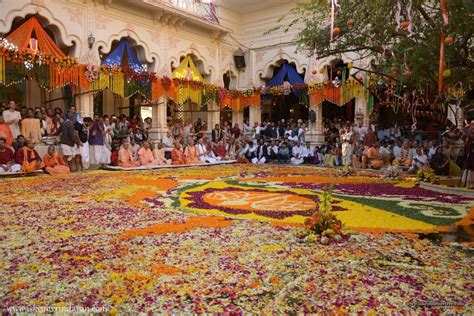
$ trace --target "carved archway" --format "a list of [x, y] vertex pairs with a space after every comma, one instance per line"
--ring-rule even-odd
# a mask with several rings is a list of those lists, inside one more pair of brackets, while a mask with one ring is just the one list
[[0, 25], [0, 32], [5, 34], [10, 32], [17, 26], [30, 17], [34, 15], [57, 44], [62, 48], [67, 48], [68, 55], [72, 57], [80, 57], [83, 46], [83, 44], [80, 37], [72, 34], [68, 34], [66, 25], [60, 20], [56, 18], [52, 12], [47, 8], [43, 7], [39, 11], [37, 6], [28, 4], [20, 9], [10, 11], [5, 18], [3, 25]]
[[266, 63], [264, 67], [256, 72], [257, 78], [263, 81], [267, 79], [271, 79], [273, 76], [273, 71], [275, 67], [280, 67], [285, 61], [291, 64], [293, 64], [296, 70], [299, 74], [307, 73], [309, 68], [309, 64], [304, 63], [303, 65], [298, 59], [285, 53], [280, 51], [273, 59]]
[[115, 45], [123, 38], [127, 38], [132, 47], [136, 50], [139, 60], [143, 63], [148, 64], [148, 71], [153, 72], [157, 72], [157, 69], [160, 63], [160, 59], [158, 54], [154, 52], [151, 52], [150, 48], [147, 43], [141, 40], [137, 34], [133, 31], [126, 29], [128, 30], [122, 30], [115, 34], [111, 34], [106, 41], [100, 40], [95, 43], [97, 58], [99, 60], [101, 60], [101, 54], [106, 55], [110, 53]]
[[207, 82], [212, 82], [216, 79], [212, 77], [216, 72], [214, 66], [210, 66], [207, 61], [206, 57], [199, 53], [197, 49], [191, 47], [185, 50], [180, 51], [176, 57], [170, 57], [168, 64], [170, 67], [171, 71], [179, 65], [183, 58], [187, 56], [187, 55], [191, 55], [192, 59], [199, 71], [203, 77]]

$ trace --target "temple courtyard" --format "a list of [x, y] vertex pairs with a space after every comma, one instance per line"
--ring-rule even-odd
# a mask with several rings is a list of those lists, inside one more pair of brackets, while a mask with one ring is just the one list
[[[235, 165], [212, 166], [140, 171], [97, 171], [53, 177], [44, 175], [0, 180], [1, 207], [0, 212], [0, 306], [15, 313], [21, 308], [62, 307], [92, 309], [112, 314], [141, 311], [183, 312], [304, 313], [327, 311], [333, 312], [420, 313], [424, 311], [469, 314], [473, 312], [474, 264], [471, 238], [474, 213], [474, 198], [464, 195], [434, 192], [416, 185], [414, 178], [403, 176], [398, 180], [381, 179], [381, 172], [359, 171], [347, 177], [341, 170], [310, 167]], [[304, 233], [308, 219], [329, 200], [330, 210], [342, 224], [342, 230], [318, 235]], [[455, 235], [456, 231], [464, 231], [464, 236]]]

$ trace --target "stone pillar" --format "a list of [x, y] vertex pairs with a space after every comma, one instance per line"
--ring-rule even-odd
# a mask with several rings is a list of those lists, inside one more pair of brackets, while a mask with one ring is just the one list
[[315, 104], [310, 106], [310, 112], [311, 110], [315, 111], [316, 120], [314, 123], [310, 122], [309, 123], [309, 131], [306, 138], [312, 145], [318, 145], [323, 143], [324, 141], [323, 119], [322, 114], [322, 103], [318, 103], [320, 104]]
[[[368, 128], [370, 123], [369, 114], [368, 102], [369, 101], [364, 98], [356, 98], [355, 101], [355, 112], [359, 114], [359, 110], [360, 110], [363, 116], [363, 127], [364, 127]], [[359, 123], [357, 120], [357, 115], [355, 115], [355, 123]]]
[[87, 94], [82, 94], [74, 96], [74, 102], [76, 106], [76, 111], [79, 112], [79, 113], [82, 118], [86, 117], [90, 117], [92, 118], [94, 114], [94, 97], [92, 93], [85, 93]]
[[233, 110], [232, 113], [232, 125], [238, 124], [240, 129], [243, 129], [244, 115], [243, 110]]
[[220, 110], [219, 106], [216, 102], [212, 101], [213, 102], [210, 102], [208, 106], [207, 121], [207, 129], [209, 132], [213, 129], [216, 124], [220, 124]]
[[250, 127], [253, 127], [255, 123], [256, 122], [261, 123], [261, 106], [259, 105], [253, 105], [249, 106], [249, 123]]
[[163, 96], [158, 99], [157, 104], [152, 105], [152, 126], [149, 130], [149, 137], [151, 142], [154, 143], [161, 141], [163, 137], [163, 135], [167, 133], [167, 120], [166, 122], [167, 117], [166, 113], [167, 105], [167, 100], [168, 100], [166, 96]]

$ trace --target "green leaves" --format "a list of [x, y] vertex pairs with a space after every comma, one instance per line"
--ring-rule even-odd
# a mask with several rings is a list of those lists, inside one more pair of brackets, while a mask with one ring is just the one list
[[[401, 10], [397, 7], [397, 0], [369, 0], [363, 1], [339, 0], [340, 8], [336, 12], [334, 26], [341, 30], [330, 43], [330, 16], [331, 6], [330, 1], [318, 0], [311, 0], [304, 3], [300, 3], [289, 12], [291, 19], [289, 25], [281, 25], [271, 30], [282, 29], [286, 31], [295, 27], [302, 27], [295, 39], [299, 51], [305, 51], [323, 58], [349, 52], [357, 52], [366, 57], [374, 57], [380, 69], [389, 69], [393, 67], [400, 69], [409, 69], [410, 73], [401, 71], [396, 76], [408, 85], [428, 84], [434, 86], [438, 79], [440, 36], [441, 29], [446, 36], [451, 36], [454, 40], [452, 44], [445, 46], [445, 64], [452, 74], [446, 81], [449, 85], [461, 80], [466, 85], [474, 83], [474, 45], [473, 41], [474, 27], [474, 2], [469, 0], [447, 0], [449, 19], [449, 25], [444, 25], [439, 2], [420, 0], [400, 0]], [[282, 22], [287, 16], [283, 16], [278, 22]]]

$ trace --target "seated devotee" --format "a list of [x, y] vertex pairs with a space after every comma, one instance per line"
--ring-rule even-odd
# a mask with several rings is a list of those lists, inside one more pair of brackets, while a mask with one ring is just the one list
[[140, 162], [135, 160], [133, 160], [133, 158], [132, 154], [130, 150], [130, 145], [129, 141], [125, 138], [121, 147], [118, 154], [118, 166], [120, 167], [127, 168], [136, 167], [140, 166]]
[[231, 138], [231, 139], [227, 141], [226, 145], [226, 149], [228, 156], [230, 160], [238, 160], [238, 157], [239, 149], [235, 138]]
[[382, 168], [385, 164], [384, 159], [383, 161], [382, 156], [379, 151], [380, 146], [379, 142], [374, 142], [372, 146], [373, 147], [368, 148], [362, 158], [362, 168], [366, 169], [364, 168], [370, 167], [374, 169], [378, 169]]
[[217, 156], [220, 157], [221, 160], [228, 160], [229, 158], [228, 154], [227, 156], [227, 152], [226, 148], [223, 143], [223, 140], [220, 140], [216, 146], [215, 145], [214, 151]]
[[288, 163], [290, 159], [290, 153], [287, 142], [283, 142], [279, 148], [278, 157], [278, 163]]
[[311, 147], [310, 142], [306, 142], [306, 146], [303, 148], [302, 152], [302, 156], [305, 164], [314, 164], [315, 162], [315, 155], [314, 151], [315, 149]]
[[187, 145], [184, 151], [184, 154], [186, 158], [186, 164], [200, 164], [201, 162], [197, 155], [197, 148], [194, 143], [194, 141], [190, 138], [188, 138], [188, 147]]
[[185, 165], [186, 163], [186, 158], [182, 150], [182, 147], [180, 143], [179, 142], [175, 142], [175, 148], [171, 151], [171, 155], [172, 165]]
[[61, 174], [65, 174], [70, 173], [70, 169], [66, 163], [63, 158], [57, 151], [54, 145], [50, 145], [48, 148], [48, 152], [45, 154], [43, 159], [45, 166], [45, 170], [48, 174], [52, 175]]
[[0, 175], [1, 173], [12, 172], [19, 172], [21, 168], [21, 165], [15, 163], [14, 159], [15, 157], [13, 150], [6, 145], [6, 139], [4, 138], [0, 138]]
[[443, 150], [441, 146], [438, 146], [433, 154], [430, 162], [430, 166], [434, 171], [436, 175], [446, 176], [449, 175], [450, 165], [450, 160], [443, 154]]
[[278, 153], [279, 149], [278, 145], [277, 145], [275, 140], [273, 140], [270, 142], [270, 146], [268, 148], [268, 154], [270, 161], [270, 163], [274, 163], [277, 159], [278, 157]]
[[262, 164], [266, 163], [269, 159], [268, 154], [268, 150], [267, 146], [264, 142], [264, 140], [265, 139], [261, 138], [259, 139], [259, 143], [255, 152], [255, 157], [250, 161], [255, 164]]
[[32, 142], [37, 142], [41, 137], [41, 127], [40, 120], [34, 117], [34, 112], [31, 108], [27, 110], [26, 118], [21, 121], [21, 134], [23, 134], [26, 138], [27, 139], [34, 141]]
[[411, 151], [409, 145], [409, 140], [405, 139], [400, 149], [399, 157], [394, 156], [396, 157], [392, 164], [395, 166], [411, 167], [412, 163], [412, 158]]
[[33, 141], [30, 140], [26, 140], [25, 144], [22, 148], [18, 150], [18, 154], [16, 157], [16, 163], [21, 164], [21, 171], [26, 173], [38, 171], [44, 167], [44, 165], [41, 160], [41, 158], [36, 150], [35, 150]]
[[142, 146], [138, 151], [138, 160], [142, 166], [149, 166], [160, 165], [162, 164], [160, 160], [155, 158], [152, 151], [150, 147], [150, 143], [147, 140], [143, 141]]
[[417, 147], [416, 151], [416, 155], [413, 158], [412, 165], [408, 171], [410, 173], [416, 173], [417, 170], [423, 168], [423, 167], [428, 165], [428, 158], [424, 151], [425, 150], [420, 147]]
[[300, 141], [297, 141], [295, 146], [292, 149], [292, 153], [293, 157], [290, 160], [292, 164], [298, 165], [303, 163], [304, 161], [303, 152], [303, 148], [301, 145]]
[[208, 163], [215, 163], [219, 161], [221, 157], [216, 157], [212, 150], [210, 146], [207, 146], [204, 142], [203, 138], [202, 138], [198, 140], [197, 151], [197, 155], [199, 159], [203, 162]]
[[161, 164], [159, 165], [167, 165], [171, 164], [171, 160], [170, 159], [166, 159], [165, 154], [165, 148], [164, 148], [162, 143], [158, 143], [156, 148], [153, 151], [153, 155], [156, 160]]
[[11, 147], [13, 144], [13, 135], [9, 127], [5, 122], [2, 116], [1, 117], [2, 113], [0, 111], [0, 138], [1, 138], [5, 139], [5, 143], [6, 147]]
[[132, 153], [132, 159], [136, 161], [138, 161], [138, 152], [140, 148], [140, 145], [136, 143], [136, 141], [134, 137], [133, 137], [131, 138], [130, 139], [130, 144], [129, 148], [131, 153]]
[[243, 153], [243, 154], [250, 163], [256, 156], [256, 148], [254, 145], [253, 141], [249, 141], [244, 148]]
[[168, 130], [167, 134], [163, 136], [162, 141], [162, 143], [165, 153], [167, 152], [171, 152], [173, 149], [173, 139], [172, 134], [170, 130]]

